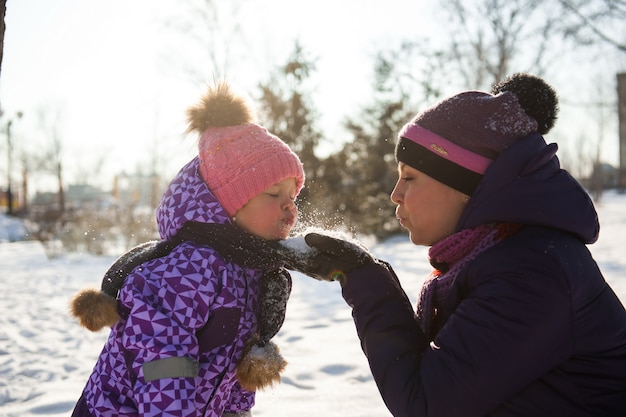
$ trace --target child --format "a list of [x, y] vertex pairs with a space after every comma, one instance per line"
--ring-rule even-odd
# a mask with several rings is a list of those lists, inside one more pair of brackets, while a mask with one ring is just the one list
[[[304, 174], [301, 162], [285, 143], [252, 120], [251, 111], [243, 99], [233, 94], [226, 84], [220, 84], [208, 91], [198, 104], [187, 109], [189, 132], [199, 132], [199, 154], [180, 170], [164, 194], [155, 214], [163, 241], [157, 245], [145, 245], [121, 258], [108, 273], [101, 292], [83, 291], [72, 302], [72, 311], [85, 327], [95, 331], [107, 324], [113, 328], [75, 409], [73, 417], [122, 415], [145, 416], [250, 416], [256, 390], [277, 382], [286, 363], [269, 340], [282, 325], [286, 303], [291, 287], [291, 279], [278, 260], [264, 257], [264, 241], [287, 238], [299, 215], [294, 201], [303, 186]], [[109, 279], [124, 264], [131, 266], [118, 283]]]

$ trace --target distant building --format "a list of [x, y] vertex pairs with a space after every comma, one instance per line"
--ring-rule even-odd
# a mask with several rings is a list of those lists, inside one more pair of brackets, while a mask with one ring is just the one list
[[619, 169], [607, 163], [599, 163], [594, 165], [591, 175], [581, 181], [582, 183], [588, 190], [595, 191], [618, 188], [620, 181], [620, 176]]
[[[0, 209], [4, 212], [8, 212], [8, 200], [9, 202], [8, 190], [5, 188], [0, 189]], [[17, 212], [20, 208], [20, 201], [21, 201], [19, 193], [15, 190], [11, 190], [12, 198], [12, 212]]]
[[[119, 208], [138, 207], [146, 207], [153, 208], [157, 205], [163, 191], [157, 175], [130, 175], [122, 173], [116, 176], [111, 191], [103, 191], [89, 184], [77, 184], [69, 185], [63, 192], [63, 197], [65, 209], [105, 209], [114, 206]], [[59, 192], [37, 192], [31, 201], [32, 210], [39, 211], [43, 208], [59, 210]], [[0, 202], [2, 196], [0, 192]]]
[[37, 191], [31, 202], [31, 206], [36, 207], [46, 206], [50, 206], [58, 204], [58, 194], [55, 192], [41, 192]]
[[66, 203], [71, 206], [84, 207], [85, 205], [94, 204], [100, 205], [105, 204], [110, 200], [110, 193], [102, 191], [88, 184], [78, 184], [74, 185], [69, 185], [65, 193]]
[[138, 206], [142, 206], [154, 208], [159, 202], [163, 189], [160, 184], [160, 180], [159, 176], [155, 174], [149, 175], [143, 175], [139, 174], [133, 175], [122, 173], [115, 177], [113, 186], [112, 195], [115, 200], [120, 207]]
[[[111, 198], [109, 193], [101, 190], [88, 184], [76, 184], [67, 186], [69, 187], [64, 191], [64, 202], [67, 208], [102, 208], [110, 204]], [[53, 207], [59, 205], [59, 196], [57, 192], [37, 192], [31, 202], [32, 208], [41, 207]]]

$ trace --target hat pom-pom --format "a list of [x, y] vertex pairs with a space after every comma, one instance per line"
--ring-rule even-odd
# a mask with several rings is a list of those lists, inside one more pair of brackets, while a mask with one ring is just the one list
[[556, 121], [559, 109], [557, 95], [554, 89], [541, 78], [525, 73], [517, 73], [498, 83], [492, 87], [491, 93], [495, 95], [507, 91], [513, 93], [518, 99], [520, 105], [528, 115], [537, 121], [539, 133], [544, 134], [548, 133], [552, 128]]
[[252, 110], [249, 107], [245, 99], [233, 93], [227, 83], [219, 83], [210, 88], [196, 105], [192, 106], [187, 109], [188, 133], [195, 132], [202, 134], [210, 127], [217, 127], [234, 126], [244, 124], [253, 123], [254, 119]]
[[242, 358], [237, 366], [237, 377], [241, 386], [245, 389], [252, 392], [264, 389], [273, 385], [281, 380], [280, 374], [284, 369], [287, 363], [282, 356], [277, 345], [270, 341], [263, 345], [259, 344], [259, 337], [252, 337], [246, 344]]
[[70, 309], [71, 313], [79, 322], [84, 327], [91, 331], [96, 332], [100, 330], [106, 326], [111, 327], [121, 319], [117, 311], [117, 300], [103, 292], [95, 289], [87, 289], [79, 292], [70, 302]]

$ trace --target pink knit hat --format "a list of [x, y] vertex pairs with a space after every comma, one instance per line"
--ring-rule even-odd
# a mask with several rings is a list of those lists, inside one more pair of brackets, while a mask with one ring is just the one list
[[472, 194], [491, 162], [506, 149], [531, 133], [545, 134], [553, 127], [558, 110], [558, 100], [553, 89], [540, 78], [527, 74], [516, 74], [493, 86], [491, 93], [468, 91], [449, 97], [420, 113], [401, 130], [396, 148], [396, 159], [467, 195]]
[[253, 123], [250, 109], [242, 98], [234, 95], [226, 84], [219, 84], [215, 88], [211, 88], [198, 104], [189, 108], [187, 112], [189, 124], [188, 131], [197, 131], [201, 133], [199, 144], [200, 174], [209, 188], [231, 217], [251, 199], [265, 189], [287, 178], [296, 178], [296, 197], [303, 186], [305, 176], [301, 161], [285, 142], [270, 133], [263, 127]]

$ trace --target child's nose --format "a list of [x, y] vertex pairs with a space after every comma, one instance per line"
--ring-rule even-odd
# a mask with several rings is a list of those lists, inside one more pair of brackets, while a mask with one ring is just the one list
[[295, 202], [293, 199], [289, 198], [287, 198], [283, 204], [283, 209], [286, 210], [292, 210], [296, 208]]

